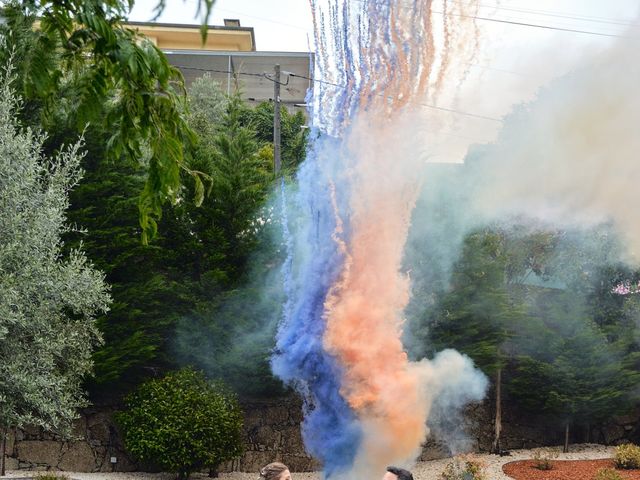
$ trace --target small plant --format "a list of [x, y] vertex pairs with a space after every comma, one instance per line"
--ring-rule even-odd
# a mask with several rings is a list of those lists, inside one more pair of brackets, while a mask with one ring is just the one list
[[70, 477], [68, 475], [61, 473], [49, 472], [45, 472], [47, 473], [40, 473], [35, 476], [35, 480], [70, 480]]
[[453, 458], [446, 466], [441, 475], [442, 480], [486, 480], [484, 473], [485, 465], [476, 457], [469, 455], [461, 455]]
[[617, 468], [626, 469], [640, 469], [640, 447], [633, 444], [625, 444], [616, 447], [614, 457], [614, 462]]
[[535, 451], [533, 456], [534, 468], [545, 471], [553, 469], [553, 462], [558, 456], [558, 451], [548, 448], [543, 448]]
[[613, 468], [603, 468], [598, 470], [598, 471], [594, 477], [594, 480], [624, 480], [622, 476]]

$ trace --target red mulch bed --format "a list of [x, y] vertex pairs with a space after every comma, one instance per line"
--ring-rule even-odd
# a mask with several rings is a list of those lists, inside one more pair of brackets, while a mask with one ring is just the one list
[[[534, 460], [519, 461], [508, 463], [503, 466], [503, 470], [505, 474], [517, 480], [592, 480], [598, 471], [603, 468], [615, 468], [612, 460], [607, 459], [603, 460], [581, 460], [575, 461], [553, 460], [553, 469], [544, 471], [534, 468]], [[634, 480], [640, 480], [640, 470], [617, 470], [623, 478]]]

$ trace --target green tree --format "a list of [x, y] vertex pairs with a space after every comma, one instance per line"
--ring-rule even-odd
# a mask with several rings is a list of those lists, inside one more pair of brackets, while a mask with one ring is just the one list
[[10, 88], [10, 80], [5, 74], [0, 85], [0, 358], [0, 429], [4, 438], [8, 427], [23, 427], [27, 424], [66, 431], [78, 408], [86, 403], [80, 383], [92, 368], [91, 352], [101, 339], [94, 321], [96, 315], [107, 310], [109, 298], [102, 274], [92, 266], [81, 250], [75, 249], [65, 254], [61, 237], [69, 229], [66, 216], [69, 203], [68, 194], [81, 177], [79, 143], [68, 147], [54, 157], [44, 157], [41, 153], [43, 137], [28, 130], [21, 130], [17, 123], [17, 102]]
[[493, 451], [500, 451], [501, 419], [505, 370], [516, 356], [527, 358], [531, 336], [543, 338], [545, 330], [538, 318], [529, 313], [529, 302], [539, 288], [530, 285], [533, 278], [543, 281], [549, 277], [554, 249], [558, 239], [558, 233], [531, 222], [518, 219], [511, 222], [489, 227], [472, 232], [465, 237], [458, 262], [453, 267], [450, 289], [440, 294], [428, 325], [429, 338], [438, 349], [451, 346], [469, 355], [486, 373], [494, 378], [495, 394], [495, 417]]
[[172, 373], [163, 378], [148, 381], [126, 399], [126, 410], [117, 414], [116, 419], [122, 428], [125, 447], [139, 461], [155, 464], [168, 471], [177, 473], [177, 479], [186, 479], [193, 472], [203, 468], [215, 469], [223, 462], [233, 459], [242, 453], [242, 414], [236, 398], [221, 384], [209, 383], [201, 373], [188, 369]]
[[[305, 159], [308, 137], [308, 129], [304, 128], [306, 124], [306, 119], [304, 113], [300, 111], [293, 114], [288, 111], [285, 107], [281, 107], [281, 140], [283, 173], [288, 176], [295, 174], [298, 166]], [[255, 130], [258, 140], [266, 144], [272, 145], [273, 139], [273, 128], [274, 106], [273, 102], [262, 102], [256, 108], [246, 110], [244, 114], [244, 124]]]
[[[260, 232], [268, 220], [269, 212], [261, 210], [265, 205], [272, 183], [270, 164], [272, 157], [269, 150], [259, 143], [254, 130], [242, 124], [240, 116], [245, 108], [238, 96], [230, 99], [218, 131], [208, 146], [203, 140], [193, 157], [194, 167], [207, 173], [211, 178], [210, 192], [205, 202], [198, 208], [186, 207], [195, 229], [201, 237], [201, 245], [205, 248], [210, 247], [214, 241], [219, 242], [215, 252], [221, 257], [223, 270], [229, 274], [231, 280], [237, 280], [244, 271], [249, 254], [255, 247]], [[196, 251], [206, 258], [206, 253], [202, 247]], [[189, 182], [190, 189], [198, 189], [198, 184]]]
[[495, 408], [495, 432], [493, 448], [496, 452], [500, 450], [502, 398], [502, 374], [510, 354], [507, 350], [507, 341], [513, 337], [518, 325], [524, 317], [523, 305], [510, 296], [507, 286], [506, 270], [508, 263], [504, 239], [501, 234], [488, 230], [481, 230], [468, 235], [465, 240], [459, 261], [455, 265], [451, 282], [451, 289], [441, 300], [430, 333], [434, 346], [438, 349], [451, 347], [468, 354], [483, 371], [494, 378], [496, 403]]
[[180, 317], [189, 313], [198, 300], [205, 296], [205, 287], [193, 278], [188, 264], [183, 264], [182, 256], [189, 237], [184, 226], [174, 220], [169, 211], [161, 221], [162, 230], [152, 244], [144, 245], [139, 241], [140, 231], [135, 194], [144, 182], [144, 168], [140, 166], [116, 164], [103, 158], [100, 149], [102, 135], [95, 131], [88, 131], [87, 154], [85, 161], [86, 176], [71, 196], [72, 206], [69, 215], [70, 220], [87, 228], [86, 232], [72, 232], [66, 237], [70, 245], [83, 245], [87, 254], [104, 273], [111, 286], [113, 301], [110, 311], [98, 317], [98, 324], [105, 343], [94, 353], [95, 375], [89, 384], [92, 395], [109, 396], [129, 390], [151, 374], [175, 366], [168, 354], [173, 328]]
[[616, 414], [626, 413], [636, 400], [634, 393], [640, 380], [638, 372], [629, 366], [626, 353], [619, 343], [609, 341], [606, 335], [593, 319], [593, 312], [582, 298], [568, 291], [551, 296], [546, 294], [544, 301], [546, 307], [542, 313], [547, 334], [542, 338], [533, 338], [531, 348], [536, 351], [525, 358], [520, 358], [516, 369], [517, 373], [511, 381], [511, 391], [522, 403], [534, 411], [547, 413], [559, 418], [565, 432], [565, 452], [569, 443], [569, 432], [571, 425], [589, 425], [606, 420]]
[[[15, 0], [4, 7], [0, 13], [7, 20], [1, 31], [4, 42], [0, 52], [0, 63], [6, 64], [11, 55], [16, 58], [22, 91], [30, 107], [27, 112], [32, 120], [39, 118], [45, 127], [52, 124], [50, 114], [61, 97], [68, 98], [78, 130], [82, 131], [89, 122], [100, 122], [110, 134], [106, 147], [113, 159], [120, 160], [122, 156], [136, 160], [148, 153], [147, 178], [139, 198], [140, 221], [144, 240], [155, 235], [163, 204], [168, 200], [175, 201], [180, 186], [181, 172], [188, 172], [197, 184], [206, 179], [202, 173], [188, 168], [184, 154], [185, 148], [196, 140], [185, 118], [182, 75], [171, 66], [162, 52], [131, 29], [123, 27], [122, 22], [134, 4], [133, 0], [83, 0], [59, 1]], [[203, 11], [205, 24], [214, 0], [198, 0], [198, 11]], [[203, 188], [197, 188], [195, 202], [202, 202]], [[158, 2], [158, 14], [164, 9], [165, 1]], [[33, 28], [37, 17], [40, 28]]]
[[[271, 148], [258, 139], [251, 122], [245, 122], [247, 107], [235, 96], [230, 98], [221, 123], [214, 130], [209, 124], [205, 130], [197, 129], [199, 134], [214, 133], [207, 142], [204, 137], [193, 156], [194, 161], [200, 162], [198, 167], [212, 176], [211, 192], [198, 209], [187, 203], [181, 205], [181, 216], [189, 219], [190, 237], [187, 250], [182, 256], [183, 262], [193, 263], [193, 272], [216, 272], [215, 278], [207, 274], [211, 281], [208, 296], [212, 301], [200, 305], [178, 322], [174, 343], [175, 352], [183, 362], [197, 365], [210, 375], [223, 379], [243, 395], [274, 395], [282, 392], [282, 384], [271, 375], [268, 361], [283, 298], [279, 273], [283, 252], [279, 240], [277, 212], [267, 198], [273, 185]], [[194, 188], [192, 183], [186, 182], [187, 187]]]
[[[158, 235], [151, 245], [139, 243], [140, 226], [137, 220], [136, 193], [144, 181], [144, 166], [124, 161], [114, 162], [105, 157], [101, 148], [107, 135], [98, 125], [85, 133], [87, 154], [84, 163], [87, 174], [72, 196], [71, 221], [86, 227], [88, 231], [68, 236], [71, 245], [83, 244], [88, 254], [103, 271], [112, 287], [113, 303], [111, 311], [97, 320], [106, 342], [95, 354], [95, 378], [89, 385], [93, 396], [119, 395], [131, 389], [151, 374], [158, 374], [187, 363], [195, 363], [208, 372], [229, 379], [235, 388], [243, 384], [233, 378], [257, 374], [263, 381], [251, 383], [251, 393], [264, 390], [259, 386], [276, 384], [268, 369], [268, 350], [272, 347], [266, 332], [253, 340], [253, 356], [241, 354], [235, 346], [241, 345], [242, 331], [255, 330], [265, 318], [277, 311], [277, 296], [273, 294], [268, 302], [260, 302], [261, 292], [253, 281], [256, 275], [267, 275], [278, 267], [278, 253], [271, 241], [272, 213], [267, 200], [273, 180], [269, 170], [270, 158], [252, 130], [238, 122], [238, 113], [245, 108], [237, 98], [229, 100], [223, 98], [225, 107], [222, 113], [218, 102], [200, 102], [189, 117], [200, 139], [190, 158], [212, 178], [211, 189], [200, 207], [183, 200], [172, 206], [165, 205]], [[73, 132], [62, 113], [58, 122], [60, 130], [51, 139], [52, 148], [64, 142]], [[192, 101], [196, 102], [199, 94], [215, 96], [219, 89], [209, 80], [204, 79]], [[185, 177], [178, 199], [191, 198], [198, 184]], [[250, 257], [253, 264], [263, 265], [264, 274], [249, 268]], [[206, 355], [195, 355], [194, 345], [206, 348]], [[260, 258], [254, 253], [260, 245]], [[236, 305], [242, 299], [245, 306]]]

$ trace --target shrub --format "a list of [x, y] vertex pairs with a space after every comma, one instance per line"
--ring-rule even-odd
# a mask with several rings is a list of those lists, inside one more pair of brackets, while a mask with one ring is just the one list
[[534, 467], [540, 470], [551, 470], [553, 467], [553, 462], [558, 456], [558, 451], [548, 448], [543, 448], [535, 451], [533, 457]]
[[470, 455], [461, 455], [453, 458], [446, 466], [441, 475], [442, 480], [485, 480], [486, 478], [484, 474], [484, 464], [478, 459]]
[[610, 468], [603, 468], [598, 470], [598, 471], [594, 477], [594, 480], [624, 480], [622, 476], [614, 469]]
[[623, 469], [636, 469], [640, 468], [640, 447], [632, 444], [624, 444], [615, 448], [614, 461], [616, 467]]
[[122, 430], [125, 447], [137, 460], [157, 465], [167, 471], [176, 473], [178, 478], [184, 480], [193, 472], [203, 468], [214, 469], [221, 463], [236, 457], [242, 453], [242, 415], [236, 398], [223, 384], [208, 382], [202, 374], [189, 368], [169, 374], [161, 379], [150, 380], [142, 385], [126, 399], [126, 409], [115, 416]]

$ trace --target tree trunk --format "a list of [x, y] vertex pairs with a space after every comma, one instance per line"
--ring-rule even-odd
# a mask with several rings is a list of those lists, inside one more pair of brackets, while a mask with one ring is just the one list
[[495, 389], [496, 387], [495, 395], [496, 393], [495, 404], [495, 414], [494, 437], [492, 448], [493, 453], [500, 454], [501, 450], [500, 442], [502, 417], [501, 406], [501, 379], [502, 369], [498, 368], [496, 375], [496, 382]]
[[5, 462], [6, 455], [7, 433], [8, 430], [7, 427], [2, 427], [2, 429], [0, 432], [1, 437], [1, 442], [2, 446], [1, 446], [0, 469], [0, 476], [6, 476], [5, 466], [6, 460]]
[[590, 443], [591, 441], [591, 428], [590, 424], [587, 424], [586, 429], [586, 442], [584, 443]]
[[211, 478], [218, 478], [219, 476], [218, 470], [218, 466], [214, 467], [209, 469], [209, 475], [207, 475]]
[[569, 422], [567, 421], [565, 425], [565, 434], [564, 447], [563, 451], [564, 453], [568, 453], [569, 443]]

